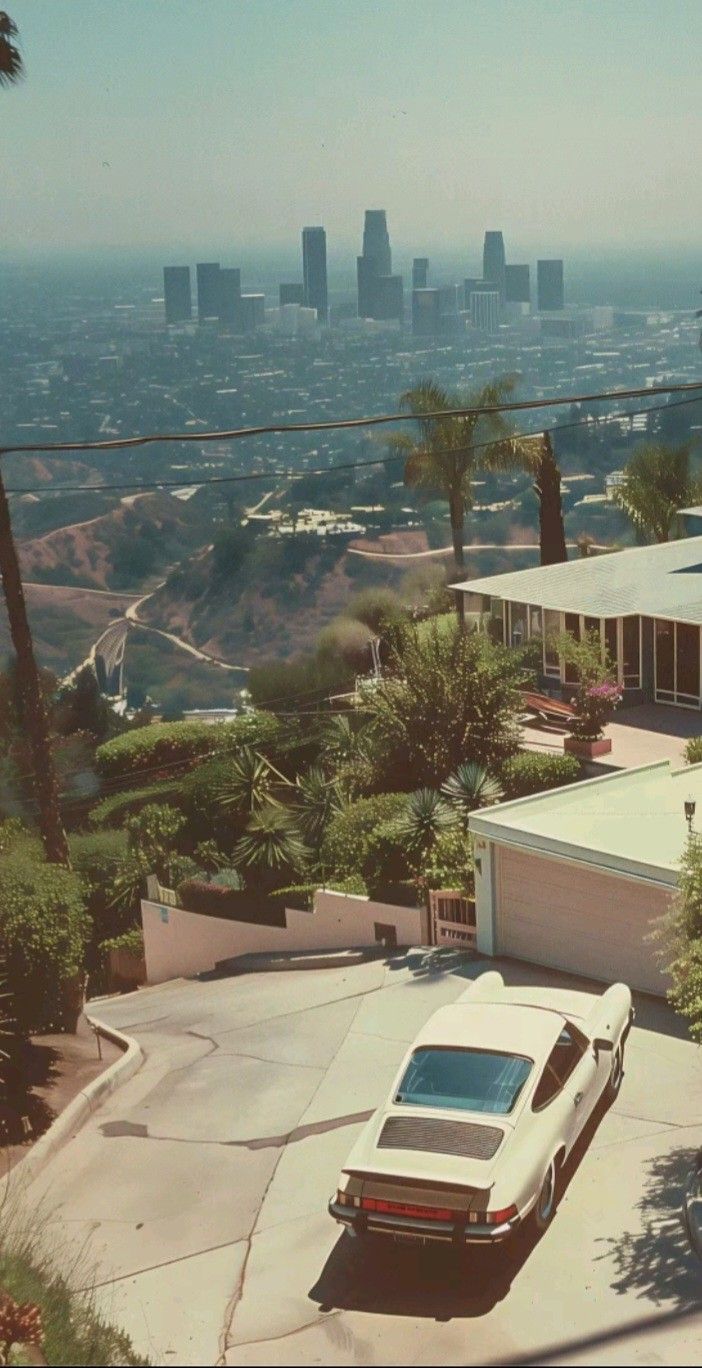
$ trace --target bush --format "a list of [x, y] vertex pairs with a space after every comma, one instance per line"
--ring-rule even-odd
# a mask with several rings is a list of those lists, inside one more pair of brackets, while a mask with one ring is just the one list
[[97, 803], [89, 815], [89, 825], [98, 830], [122, 825], [126, 817], [140, 812], [145, 805], [152, 802], [177, 801], [181, 793], [183, 782], [180, 778], [174, 781], [166, 781], [141, 788], [113, 794]]
[[324, 882], [328, 887], [330, 878], [335, 879], [359, 878], [364, 879], [369, 856], [378, 851], [382, 838], [378, 831], [386, 823], [399, 816], [405, 809], [406, 795], [394, 793], [386, 793], [356, 800], [349, 804], [329, 822], [320, 851], [319, 863]]
[[505, 799], [513, 799], [559, 787], [578, 781], [582, 773], [581, 762], [572, 754], [546, 754], [524, 751], [510, 758], [502, 765], [501, 778], [504, 789]]
[[357, 620], [367, 626], [374, 635], [381, 635], [388, 626], [406, 620], [406, 616], [399, 598], [393, 590], [380, 586], [368, 588], [353, 596], [349, 602], [346, 610], [348, 618]]
[[144, 940], [142, 928], [133, 927], [111, 938], [101, 941], [100, 950], [105, 960], [111, 951], [124, 950], [135, 956], [142, 956], [144, 952]]
[[686, 763], [691, 765], [695, 764], [702, 763], [702, 736], [696, 736], [688, 740], [684, 749], [684, 758]]
[[210, 753], [225, 753], [234, 751], [243, 745], [262, 745], [277, 734], [279, 723], [273, 716], [265, 713], [253, 713], [243, 715], [231, 722], [212, 725], [198, 721], [156, 723], [130, 731], [103, 744], [96, 750], [96, 761], [99, 771], [105, 778], [126, 777], [143, 771], [165, 769], [181, 763], [184, 771], [188, 762]]
[[317, 641], [317, 651], [321, 662], [339, 659], [350, 669], [361, 672], [370, 670], [372, 663], [370, 645], [372, 633], [363, 622], [344, 616], [337, 618], [320, 632]]
[[182, 883], [178, 890], [179, 904], [184, 910], [203, 915], [247, 923], [256, 923], [285, 927], [285, 912], [283, 907], [272, 899], [257, 895], [250, 890], [240, 890], [191, 878]]
[[0, 884], [0, 944], [6, 956], [8, 980], [15, 999], [18, 1024], [26, 1032], [38, 1032], [59, 1029], [62, 1022], [63, 994], [70, 980], [82, 972], [89, 927], [83, 886], [77, 874], [55, 865], [43, 864], [17, 853], [4, 859]]

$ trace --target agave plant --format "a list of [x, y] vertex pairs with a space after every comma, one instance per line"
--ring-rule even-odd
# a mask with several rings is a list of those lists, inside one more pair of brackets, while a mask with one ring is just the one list
[[279, 802], [275, 795], [275, 790], [282, 779], [266, 759], [248, 746], [244, 746], [232, 760], [226, 780], [217, 792], [216, 800], [222, 809], [253, 813], [264, 805], [278, 806]]
[[233, 858], [236, 865], [258, 869], [262, 872], [287, 869], [301, 870], [309, 860], [309, 852], [301, 837], [299, 829], [294, 817], [288, 810], [278, 805], [267, 803], [258, 808], [252, 815], [244, 833], [234, 847]]
[[484, 767], [474, 762], [467, 762], [460, 765], [457, 769], [444, 783], [441, 788], [441, 793], [447, 801], [462, 817], [466, 817], [476, 809], [494, 804], [500, 801], [504, 792], [500, 782]]
[[391, 822], [392, 835], [404, 843], [409, 851], [414, 853], [426, 851], [441, 833], [456, 824], [456, 816], [449, 805], [437, 791], [427, 788], [422, 788], [408, 796], [404, 810]]
[[298, 825], [305, 839], [311, 847], [319, 845], [330, 820], [344, 805], [338, 782], [328, 778], [320, 767], [316, 766], [297, 778], [297, 785], [299, 799], [298, 816]]

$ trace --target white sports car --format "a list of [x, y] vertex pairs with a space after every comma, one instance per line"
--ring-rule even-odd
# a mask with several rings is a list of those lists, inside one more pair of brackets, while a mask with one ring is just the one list
[[368, 1122], [354, 1144], [329, 1207], [330, 1214], [356, 1234], [389, 1234], [401, 1239], [449, 1241], [457, 1244], [502, 1241], [529, 1217], [538, 1229], [545, 1229], [555, 1212], [559, 1171], [601, 1098], [614, 1099], [622, 1081], [624, 1046], [633, 1018], [631, 992], [625, 984], [614, 984], [601, 995], [542, 988], [506, 988], [499, 972], [482, 973], [453, 1005], [442, 1007], [430, 1018], [405, 1056], [387, 1101]]

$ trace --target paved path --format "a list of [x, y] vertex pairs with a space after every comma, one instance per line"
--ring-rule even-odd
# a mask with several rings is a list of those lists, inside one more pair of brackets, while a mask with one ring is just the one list
[[[702, 1061], [664, 1005], [644, 1001], [628, 1046], [626, 1075], [620, 1097], [581, 1151], [553, 1224], [535, 1248], [523, 1241], [513, 1259], [482, 1250], [461, 1255], [386, 1245], [366, 1260], [328, 1218], [325, 1203], [363, 1118], [382, 1100], [407, 1042], [438, 1005], [456, 998], [466, 985], [458, 973], [428, 970], [418, 955], [334, 970], [252, 975], [203, 983], [177, 982], [103, 1004], [100, 1015], [139, 1038], [147, 1057], [141, 1071], [105, 1104], [37, 1180], [24, 1200], [43, 1201], [43, 1223], [68, 1261], [75, 1246], [98, 1262], [99, 1304], [131, 1333], [138, 1348], [158, 1364], [482, 1364], [506, 1362], [694, 1364], [702, 1357], [702, 1273], [687, 1248], [678, 1215], [681, 1190], [695, 1149], [702, 1144]], [[511, 979], [524, 982], [547, 975], [512, 965]]]

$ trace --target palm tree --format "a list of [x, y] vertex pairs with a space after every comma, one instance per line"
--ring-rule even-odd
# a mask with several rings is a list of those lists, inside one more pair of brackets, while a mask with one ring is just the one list
[[[48, 715], [41, 688], [28, 619], [17, 552], [13, 537], [10, 512], [2, 475], [0, 470], [0, 572], [6, 604], [11, 637], [16, 657], [18, 682], [22, 694], [25, 723], [31, 756], [35, 791], [39, 814], [39, 826], [47, 860], [70, 867], [69, 849], [60, 813], [58, 783], [52, 755]], [[0, 10], [0, 86], [15, 84], [24, 74], [23, 61], [16, 42], [17, 28], [7, 13]]]
[[301, 838], [298, 827], [292, 814], [285, 808], [268, 803], [254, 811], [243, 835], [234, 847], [233, 858], [235, 864], [259, 870], [262, 874], [285, 870], [299, 871], [308, 863], [309, 852]]
[[316, 847], [320, 844], [327, 826], [332, 817], [342, 809], [343, 801], [338, 782], [334, 779], [329, 779], [319, 766], [313, 766], [303, 775], [298, 776], [296, 783], [299, 795], [298, 824], [303, 836], [310, 846]]
[[441, 793], [447, 801], [460, 815], [462, 819], [466, 819], [470, 813], [479, 808], [491, 805], [500, 801], [503, 796], [503, 789], [498, 779], [491, 775], [485, 767], [473, 762], [466, 762], [458, 767], [456, 771], [445, 781], [441, 788]]
[[442, 832], [455, 825], [457, 820], [455, 813], [438, 791], [427, 788], [423, 788], [408, 795], [405, 809], [391, 823], [393, 836], [404, 843], [410, 853], [419, 854], [426, 852]]
[[23, 61], [17, 44], [15, 40], [18, 34], [17, 26], [6, 12], [0, 10], [0, 86], [8, 85], [16, 83], [21, 79], [24, 73]]
[[266, 804], [270, 806], [280, 806], [275, 796], [275, 790], [281, 782], [287, 785], [289, 781], [285, 780], [265, 758], [247, 746], [242, 746], [231, 763], [226, 780], [217, 791], [216, 800], [219, 806], [226, 810], [233, 810], [239, 813], [252, 813]]
[[690, 449], [687, 444], [674, 449], [661, 444], [652, 443], [637, 449], [626, 467], [624, 483], [614, 492], [616, 501], [628, 516], [641, 538], [663, 543], [669, 540], [680, 510], [700, 497], [700, 482], [692, 476], [690, 469]]
[[539, 438], [517, 440], [517, 454], [521, 455], [524, 466], [534, 477], [534, 488], [539, 500], [540, 565], [560, 563], [567, 561], [567, 554], [563, 518], [561, 492], [561, 472], [556, 460], [550, 433], [544, 432]]
[[[424, 418], [421, 414], [468, 407], [478, 409], [491, 408], [504, 402], [514, 390], [516, 378], [507, 376], [488, 383], [467, 399], [452, 395], [434, 381], [426, 380], [409, 389], [401, 398], [401, 406], [417, 416], [419, 436], [417, 441], [403, 434], [393, 435], [390, 443], [393, 449], [406, 452], [404, 479], [406, 485], [444, 496], [448, 502], [456, 570], [462, 573], [465, 568], [464, 547], [465, 517], [473, 502], [473, 482], [478, 469], [502, 469], [515, 464], [514, 455], [504, 441], [508, 434], [508, 425], [500, 413], [474, 413], [464, 417], [453, 416]], [[481, 446], [484, 441], [490, 441], [490, 447]]]

